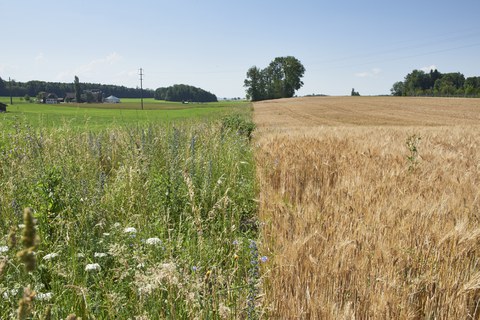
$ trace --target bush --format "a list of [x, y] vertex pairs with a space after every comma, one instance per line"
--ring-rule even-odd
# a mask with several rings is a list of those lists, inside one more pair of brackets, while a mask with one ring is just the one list
[[251, 140], [252, 134], [256, 127], [254, 123], [250, 120], [248, 120], [236, 114], [227, 116], [222, 119], [222, 131], [228, 130], [235, 131], [240, 135], [244, 136]]

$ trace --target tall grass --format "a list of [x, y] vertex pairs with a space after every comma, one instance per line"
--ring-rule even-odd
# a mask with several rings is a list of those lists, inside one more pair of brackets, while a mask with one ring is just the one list
[[[15, 318], [20, 299], [31, 304], [30, 316], [37, 318], [47, 314], [56, 319], [75, 315], [82, 318], [115, 319], [198, 318], [221, 319], [246, 317], [251, 312], [248, 298], [259, 280], [252, 278], [252, 254], [250, 246], [257, 236], [255, 215], [256, 209], [256, 190], [253, 157], [248, 138], [212, 119], [210, 121], [114, 128], [97, 132], [77, 132], [64, 125], [52, 130], [32, 128], [26, 123], [17, 123], [12, 130], [0, 129], [0, 319]], [[22, 214], [25, 207], [32, 207], [39, 241], [35, 249], [36, 268], [32, 271], [25, 270], [23, 262], [15, 255], [22, 250], [20, 239], [25, 228]]]
[[[260, 188], [260, 218], [264, 223], [262, 230], [264, 241], [262, 249], [274, 257], [270, 262], [265, 285], [266, 305], [272, 318], [301, 319], [478, 319], [480, 315], [480, 133], [478, 126], [452, 127], [354, 127], [337, 126], [313, 128], [295, 131], [267, 129], [258, 141], [257, 159]], [[412, 137], [416, 137], [415, 144], [415, 166], [412, 165]]]

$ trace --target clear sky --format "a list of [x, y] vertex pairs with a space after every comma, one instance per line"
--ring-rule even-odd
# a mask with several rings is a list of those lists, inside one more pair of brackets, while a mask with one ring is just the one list
[[349, 95], [352, 88], [364, 95], [389, 94], [392, 85], [414, 69], [438, 68], [440, 72], [461, 72], [466, 76], [480, 76], [480, 0], [405, 0], [401, 1], [381, 0], [300, 0], [294, 1], [272, 0], [178, 0], [174, 1], [154, 0], [125, 1], [121, 0], [0, 0], [1, 41], [0, 52], [0, 77], [24, 82], [30, 80], [72, 82], [76, 74], [82, 82], [123, 85], [129, 87], [139, 87], [138, 68], [144, 69], [144, 87], [154, 89], [179, 83], [198, 86], [221, 97], [244, 97], [243, 81], [248, 68], [255, 65], [263, 69], [275, 57], [293, 55], [302, 62], [306, 69], [303, 88], [297, 94]]

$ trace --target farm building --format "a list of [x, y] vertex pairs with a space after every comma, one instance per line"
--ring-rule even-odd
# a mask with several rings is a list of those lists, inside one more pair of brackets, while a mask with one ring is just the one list
[[105, 102], [108, 103], [119, 103], [121, 102], [120, 99], [112, 95], [110, 96], [106, 98], [105, 97]]
[[37, 98], [40, 103], [52, 104], [56, 104], [59, 103], [58, 98], [58, 96], [54, 93], [50, 93], [42, 92], [38, 94]]
[[0, 112], [6, 112], [6, 109], [7, 105], [3, 103], [0, 102]]
[[67, 92], [64, 99], [65, 102], [72, 102], [76, 101], [76, 96], [74, 92]]

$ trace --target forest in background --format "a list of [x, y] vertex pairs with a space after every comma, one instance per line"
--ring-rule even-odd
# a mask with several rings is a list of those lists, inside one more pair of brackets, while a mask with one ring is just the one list
[[441, 73], [436, 69], [434, 70], [430, 70], [428, 73], [422, 70], [414, 70], [405, 76], [404, 81], [399, 81], [394, 84], [391, 89], [392, 96], [430, 96], [449, 97], [453, 96], [464, 97], [480, 97], [480, 77], [477, 76], [464, 78], [466, 77], [460, 72], [448, 73]]
[[[71, 93], [75, 92], [74, 83], [70, 83], [50, 82], [34, 80], [26, 82], [22, 82], [3, 80], [0, 76], [0, 96], [10, 96], [23, 97], [27, 95], [31, 97], [35, 97], [41, 92], [54, 93], [59, 97], [65, 97], [67, 93]], [[123, 86], [111, 85], [92, 83], [81, 83], [81, 90], [101, 90], [106, 97], [112, 95], [121, 98], [141, 98], [142, 96], [141, 88], [130, 88]], [[154, 98], [154, 90], [148, 89], [143, 89], [143, 98]]]

